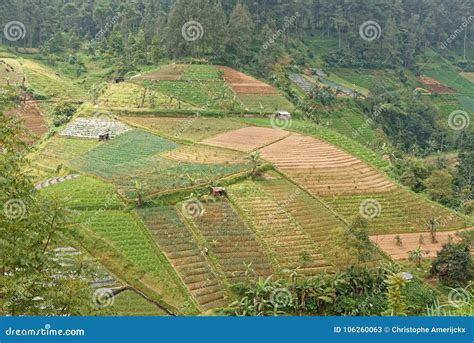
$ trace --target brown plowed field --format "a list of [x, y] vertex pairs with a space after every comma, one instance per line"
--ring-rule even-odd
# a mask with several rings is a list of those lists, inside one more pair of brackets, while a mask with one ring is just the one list
[[298, 134], [291, 134], [289, 137], [267, 146], [261, 150], [262, 157], [273, 163], [276, 167], [314, 195], [351, 194], [381, 192], [396, 188], [395, 184], [366, 164], [333, 146], [314, 138]]
[[[399, 260], [408, 259], [409, 251], [416, 250], [419, 246], [423, 251], [423, 256], [432, 258], [435, 257], [437, 252], [441, 250], [442, 246], [448, 242], [451, 236], [453, 240], [457, 239], [455, 235], [457, 231], [448, 231], [444, 232], [437, 232], [436, 237], [438, 243], [432, 243], [430, 234], [426, 232], [421, 234], [417, 233], [399, 234], [401, 241], [401, 245], [398, 245], [395, 238], [398, 234], [393, 234], [370, 236], [370, 239], [382, 249], [385, 253], [389, 255], [395, 260]], [[423, 243], [420, 245], [420, 235], [423, 235]], [[472, 228], [468, 230], [474, 230]]]
[[234, 164], [245, 163], [245, 154], [236, 151], [203, 145], [182, 145], [176, 149], [168, 151], [162, 154], [163, 157], [179, 161], [189, 163], [218, 164]]
[[[39, 137], [43, 136], [48, 130], [47, 125], [41, 113], [37, 104], [34, 100], [28, 99], [27, 98], [26, 102], [22, 102], [18, 107], [7, 112], [7, 115], [17, 115], [23, 120], [26, 127], [34, 136]], [[28, 142], [33, 144], [33, 140], [29, 139]]]
[[270, 95], [274, 95], [279, 94], [277, 90], [273, 87], [248, 75], [237, 71], [229, 67], [219, 66], [218, 69], [223, 71], [225, 80], [232, 88], [237, 95], [247, 94]]
[[228, 148], [241, 151], [248, 152], [272, 143], [284, 138], [290, 134], [289, 132], [276, 129], [256, 127], [247, 127], [236, 130], [227, 132], [202, 141], [202, 143], [210, 145]]
[[435, 93], [444, 94], [452, 94], [456, 92], [452, 89], [443, 85], [438, 81], [430, 77], [426, 76], [419, 76], [418, 79], [423, 85], [431, 91]]

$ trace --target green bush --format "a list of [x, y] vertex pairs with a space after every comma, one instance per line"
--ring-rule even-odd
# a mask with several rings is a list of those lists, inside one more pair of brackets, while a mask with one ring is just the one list
[[68, 122], [72, 117], [76, 111], [76, 107], [68, 103], [61, 103], [57, 105], [56, 105], [53, 111], [53, 122], [56, 127], [60, 126]]
[[405, 297], [408, 311], [408, 314], [416, 316], [418, 315], [422, 315], [426, 313], [426, 308], [431, 306], [435, 303], [436, 299], [435, 293], [433, 289], [426, 285], [415, 280], [407, 283], [402, 290], [402, 295]]
[[470, 270], [471, 258], [468, 244], [464, 241], [456, 244], [451, 243], [443, 246], [442, 250], [437, 253], [437, 256], [433, 262], [430, 271], [432, 275], [438, 276], [440, 281], [451, 287], [457, 287], [462, 285], [470, 279]]

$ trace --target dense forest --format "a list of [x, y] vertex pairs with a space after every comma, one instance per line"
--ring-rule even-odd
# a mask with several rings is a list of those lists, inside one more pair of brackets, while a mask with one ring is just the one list
[[[277, 59], [282, 52], [279, 48], [266, 49], [262, 54], [262, 47], [268, 39], [275, 39], [283, 49], [304, 41], [318, 31], [337, 36], [339, 49], [326, 58], [332, 64], [369, 67], [388, 66], [402, 66], [412, 68], [418, 55], [423, 48], [428, 47], [443, 49], [452, 44], [466, 49], [467, 43], [471, 41], [472, 19], [468, 14], [474, 12], [474, 3], [467, 1], [420, 0], [332, 1], [327, 0], [293, 1], [258, 1], [243, 0], [215, 1], [211, 0], [181, 1], [161, 1], [145, 0], [119, 1], [99, 0], [95, 1], [31, 0], [20, 1], [6, 0], [1, 3], [0, 22], [6, 23], [14, 19], [23, 23], [27, 29], [23, 40], [18, 43], [26, 47], [38, 47], [46, 51], [56, 53], [70, 48], [77, 49], [81, 44], [86, 43], [96, 49], [118, 55], [133, 49], [138, 60], [145, 56], [154, 62], [162, 56], [175, 57], [189, 56], [207, 58], [212, 61], [234, 65]], [[357, 38], [361, 24], [369, 20], [377, 22], [381, 31], [373, 33], [381, 36], [380, 44], [375, 44]], [[197, 42], [182, 41], [180, 33], [183, 24], [192, 20], [199, 22], [203, 29], [203, 37]], [[451, 43], [446, 43], [453, 33], [463, 35]]]

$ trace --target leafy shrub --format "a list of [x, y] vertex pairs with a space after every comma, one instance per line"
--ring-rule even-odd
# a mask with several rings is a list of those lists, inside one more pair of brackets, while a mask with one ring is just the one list
[[442, 282], [451, 287], [458, 287], [470, 279], [470, 268], [471, 258], [468, 244], [464, 241], [456, 244], [451, 243], [443, 246], [442, 250], [437, 253], [437, 256], [433, 262], [430, 271], [432, 275], [437, 275]]
[[70, 120], [76, 111], [76, 107], [68, 103], [59, 103], [61, 104], [56, 105], [53, 111], [53, 122], [56, 127], [60, 126], [70, 121]]

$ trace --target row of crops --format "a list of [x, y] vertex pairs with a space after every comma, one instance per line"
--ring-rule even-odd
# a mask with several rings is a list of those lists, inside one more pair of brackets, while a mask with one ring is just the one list
[[62, 76], [53, 70], [30, 60], [23, 60], [21, 63], [29, 86], [33, 89], [35, 94], [51, 98], [76, 101], [82, 101], [87, 99], [87, 92], [84, 88], [73, 81]]
[[188, 293], [164, 255], [161, 252], [151, 238], [143, 225], [133, 213], [116, 210], [103, 210], [88, 210], [78, 212], [77, 220], [80, 224], [79, 228], [84, 236], [88, 236], [89, 239], [95, 235], [106, 242], [116, 252], [126, 259], [146, 282], [147, 285], [155, 289], [166, 302], [177, 307], [188, 301]]
[[321, 199], [331, 208], [341, 215], [348, 221], [350, 221], [361, 214], [361, 204], [370, 202], [374, 207], [373, 218], [370, 214], [369, 227], [370, 234], [381, 234], [411, 232], [423, 232], [427, 230], [431, 219], [436, 218], [438, 223], [436, 228], [443, 230], [459, 229], [464, 227], [468, 224], [460, 217], [453, 214], [439, 205], [430, 202], [404, 189], [398, 188], [389, 192], [368, 194], [352, 195], [322, 196]]
[[[384, 160], [381, 155], [376, 153], [367, 147], [361, 144], [356, 142], [348, 137], [325, 127], [311, 122], [293, 119], [291, 125], [287, 130], [293, 131], [321, 139], [335, 146], [340, 148], [351, 155], [356, 157], [369, 164], [383, 171], [388, 171], [389, 167], [389, 162]], [[268, 119], [256, 118], [239, 119], [239, 120], [249, 124], [269, 127], [271, 124]]]
[[247, 181], [230, 186], [229, 195], [232, 202], [235, 203], [246, 220], [255, 231], [257, 236], [261, 239], [265, 247], [276, 260], [281, 269], [293, 270], [298, 269], [304, 274], [309, 276], [318, 274], [327, 268], [328, 264], [320, 253], [317, 244], [301, 226], [297, 222], [290, 213], [283, 208], [255, 182]]
[[224, 294], [217, 275], [209, 265], [204, 253], [204, 247], [198, 244], [196, 239], [188, 228], [181, 219], [176, 209], [172, 206], [165, 206], [138, 210], [141, 217], [146, 224], [154, 240], [168, 258], [183, 281], [199, 304], [202, 309], [207, 310], [212, 308], [224, 306], [226, 302], [224, 298]]

